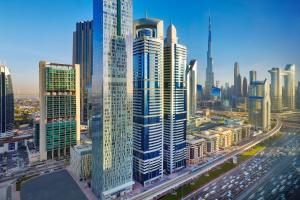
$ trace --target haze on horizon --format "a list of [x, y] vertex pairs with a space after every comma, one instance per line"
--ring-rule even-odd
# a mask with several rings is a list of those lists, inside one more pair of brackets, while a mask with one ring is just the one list
[[[253, 69], [257, 70], [259, 79], [269, 78], [268, 70], [274, 67], [282, 67], [290, 63], [296, 64], [298, 81], [300, 77], [300, 37], [300, 3], [293, 0], [282, 1], [278, 0], [254, 0], [250, 1], [236, 0], [221, 1], [217, 0], [191, 0], [175, 4], [170, 0], [134, 0], [134, 19], [145, 17], [145, 10], [152, 17], [164, 20], [165, 29], [171, 21], [176, 26], [180, 42], [188, 46], [189, 59], [196, 58], [200, 66], [198, 79], [202, 85], [205, 80], [205, 76], [209, 10], [211, 10], [212, 20], [212, 38], [215, 80], [220, 80], [222, 85], [226, 82], [233, 83], [233, 65], [236, 60], [240, 63], [242, 75], [248, 77], [248, 71]], [[92, 20], [92, 0], [46, 0], [42, 1], [34, 0], [27, 0], [25, 5], [23, 0], [11, 0], [7, 1], [0, 1], [0, 24], [2, 28], [0, 34], [0, 63], [6, 64], [11, 70], [15, 94], [20, 95], [38, 95], [38, 64], [40, 60], [44, 60], [70, 64], [72, 60], [72, 35], [77, 21]]]

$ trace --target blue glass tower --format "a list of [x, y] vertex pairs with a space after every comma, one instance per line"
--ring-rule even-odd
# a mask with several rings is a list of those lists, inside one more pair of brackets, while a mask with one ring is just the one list
[[135, 37], [133, 50], [134, 66], [133, 74], [134, 86], [133, 109], [133, 152], [134, 156], [133, 171], [133, 178], [144, 185], [163, 176], [163, 73], [163, 21], [156, 19], [144, 18], [134, 22], [134, 37]]
[[133, 127], [133, 107], [133, 83], [132, 79], [133, 75], [133, 69], [132, 58], [133, 52], [132, 11], [133, 5], [132, 0], [93, 0], [93, 64], [92, 87], [91, 99], [92, 111], [90, 117], [90, 128], [92, 136], [92, 178], [91, 185], [94, 192], [99, 199], [113, 199], [131, 190], [134, 183], [132, 179], [133, 153]]
[[5, 66], [0, 64], [0, 136], [4, 136], [9, 133], [13, 129], [14, 123], [14, 97], [12, 84], [11, 75], [9, 69]]

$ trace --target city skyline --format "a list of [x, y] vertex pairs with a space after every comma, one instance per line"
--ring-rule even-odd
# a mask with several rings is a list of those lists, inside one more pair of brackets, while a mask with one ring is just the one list
[[[167, 26], [171, 20], [177, 27], [181, 43], [187, 44], [189, 51], [189, 59], [197, 59], [199, 64], [199, 81], [202, 85], [205, 80], [207, 41], [207, 32], [209, 9], [211, 10], [213, 29], [213, 49], [215, 80], [220, 80], [222, 85], [226, 82], [233, 83], [232, 72], [232, 65], [236, 60], [240, 63], [242, 76], [248, 77], [248, 71], [255, 69], [258, 73], [258, 79], [269, 78], [268, 69], [275, 67], [283, 67], [289, 63], [299, 65], [300, 61], [296, 55], [299, 51], [300, 41], [296, 36], [300, 27], [297, 21], [300, 17], [300, 6], [290, 0], [280, 4], [275, 1], [266, 0], [262, 3], [256, 0], [250, 3], [233, 0], [225, 3], [217, 3], [205, 1], [191, 1], [192, 6], [191, 11], [178, 16], [176, 6], [166, 2], [155, 0], [150, 3], [144, 0], [134, 2], [134, 19], [144, 17], [146, 10], [150, 17], [161, 18]], [[10, 67], [13, 78], [14, 91], [16, 95], [25, 94], [38, 94], [38, 70], [37, 65], [38, 61], [43, 59], [71, 64], [72, 56], [72, 34], [78, 21], [92, 20], [92, 1], [66, 1], [62, 4], [57, 4], [53, 1], [49, 2], [39, 2], [31, 0], [25, 6], [21, 21], [16, 15], [20, 8], [14, 9], [19, 0], [7, 2], [1, 2], [0, 7], [5, 8], [1, 14], [0, 23], [7, 27], [0, 39], [3, 48], [0, 49], [0, 60]], [[55, 12], [55, 17], [50, 18], [45, 16]], [[158, 8], [159, 3], [166, 12], [161, 12]], [[184, 10], [190, 5], [183, 5], [179, 6]], [[16, 35], [18, 29], [22, 29], [22, 34]], [[297, 69], [297, 80], [299, 80], [299, 69]], [[280, 10], [281, 15], [273, 15]], [[30, 20], [32, 24], [22, 23]], [[46, 6], [47, 10], [39, 9]], [[61, 47], [57, 51], [57, 44]], [[34, 24], [39, 25], [37, 30]], [[70, 12], [62, 12], [66, 9]], [[237, 20], [236, 15], [240, 16]]]

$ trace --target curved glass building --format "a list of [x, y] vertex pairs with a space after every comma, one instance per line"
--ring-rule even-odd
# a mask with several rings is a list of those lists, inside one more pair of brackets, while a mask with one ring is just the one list
[[12, 82], [11, 75], [9, 70], [7, 66], [3, 65], [0, 64], [0, 136], [4, 136], [11, 131], [12, 131], [14, 124], [14, 98]]

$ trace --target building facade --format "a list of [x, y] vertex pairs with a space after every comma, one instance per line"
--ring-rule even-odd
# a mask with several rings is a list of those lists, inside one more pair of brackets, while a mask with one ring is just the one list
[[290, 64], [286, 66], [284, 70], [284, 83], [283, 100], [285, 105], [288, 109], [289, 110], [294, 110], [295, 108], [295, 98], [296, 80], [296, 67], [294, 64]]
[[234, 91], [234, 96], [239, 97], [243, 96], [242, 95], [242, 78], [240, 72], [240, 68], [239, 63], [235, 62], [234, 65], [234, 87], [235, 93]]
[[70, 167], [75, 176], [78, 180], [87, 180], [91, 178], [91, 174], [92, 156], [92, 145], [77, 145], [73, 147], [72, 147], [70, 151]]
[[195, 117], [195, 116], [197, 109], [197, 60], [191, 60], [186, 70], [186, 76], [187, 94], [187, 120], [191, 120], [189, 119]]
[[92, 75], [93, 55], [92, 57], [93, 44], [92, 40], [93, 36], [92, 21], [87, 21], [83, 22], [78, 22], [76, 25], [76, 30], [73, 34], [73, 64], [80, 64], [80, 109], [81, 123], [87, 124], [88, 116], [88, 92], [91, 87]]
[[296, 97], [297, 95], [296, 108], [299, 109], [300, 109], [300, 80], [298, 83], [297, 90], [297, 91], [296, 95], [297, 93]]
[[279, 68], [273, 68], [269, 71], [271, 78], [270, 96], [271, 100], [271, 111], [274, 112], [281, 112], [282, 110], [282, 74], [282, 70]]
[[243, 97], [247, 97], [248, 95], [248, 82], [246, 77], [244, 77], [243, 82]]
[[205, 139], [202, 138], [198, 138], [192, 135], [188, 135], [187, 138], [187, 164], [190, 165], [198, 165], [206, 154], [206, 143]]
[[80, 88], [79, 84], [80, 78], [80, 70], [79, 65], [72, 65], [52, 63], [44, 61], [39, 62], [39, 88], [40, 110], [40, 130], [39, 141], [40, 159], [42, 160], [67, 157], [70, 155], [70, 148], [80, 142]]
[[132, 0], [93, 0], [93, 66], [92, 85], [91, 104], [92, 110], [90, 118], [90, 127], [92, 135], [92, 179], [91, 183], [92, 189], [98, 199], [116, 198], [131, 190], [134, 183], [132, 170], [133, 168], [133, 83], [132, 79], [133, 75], [133, 30], [133, 4]]
[[177, 32], [175, 26], [171, 24], [168, 28], [167, 37], [165, 41], [164, 54], [164, 168], [167, 173], [171, 174], [185, 167], [186, 165], [186, 94], [185, 71], [187, 64], [187, 48], [184, 46], [178, 43]]
[[270, 87], [268, 82], [266, 79], [263, 81], [254, 81], [250, 84], [248, 100], [248, 115], [250, 124], [254, 126], [256, 129], [269, 130], [271, 127], [271, 106], [269, 90]]
[[14, 96], [12, 82], [11, 75], [9, 70], [7, 66], [3, 65], [0, 64], [0, 137], [4, 136], [9, 135], [13, 129], [14, 125]]
[[144, 185], [163, 176], [163, 52], [164, 44], [163, 23], [164, 22], [158, 19], [145, 18], [134, 21], [133, 33], [134, 37], [133, 54], [133, 80], [134, 84], [133, 101], [133, 175], [134, 179]]
[[254, 81], [258, 80], [257, 79], [257, 72], [255, 70], [251, 70], [249, 73], [249, 85]]

